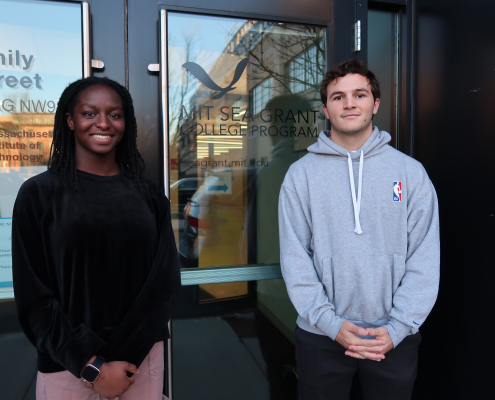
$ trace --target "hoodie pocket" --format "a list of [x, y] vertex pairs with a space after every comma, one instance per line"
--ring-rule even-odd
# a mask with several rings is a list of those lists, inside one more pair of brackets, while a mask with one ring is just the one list
[[392, 297], [402, 278], [400, 256], [384, 253], [374, 253], [370, 254], [346, 254], [323, 259], [322, 283], [324, 284], [329, 300], [334, 304], [336, 314], [348, 320], [372, 323], [387, 317], [392, 307]]

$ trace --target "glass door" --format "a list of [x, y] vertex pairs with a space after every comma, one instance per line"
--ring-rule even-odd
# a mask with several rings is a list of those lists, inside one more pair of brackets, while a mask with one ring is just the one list
[[[173, 379], [173, 400], [194, 398], [239, 399], [297, 399], [293, 332], [295, 327], [296, 313], [288, 297], [280, 270], [278, 223], [278, 195], [285, 175], [291, 164], [307, 154], [306, 148], [316, 140], [325, 123], [319, 92], [320, 83], [326, 71], [326, 29], [321, 27], [277, 22], [162, 11], [162, 77], [164, 128], [166, 184], [170, 181], [169, 191], [175, 235], [182, 269], [182, 299], [172, 323]], [[164, 59], [169, 73], [164, 75]]]
[[399, 149], [399, 143], [401, 123], [401, 105], [400, 99], [402, 90], [401, 86], [405, 77], [401, 70], [401, 48], [400, 33], [403, 28], [401, 22], [403, 16], [401, 10], [392, 6], [382, 9], [368, 9], [368, 66], [376, 75], [381, 87], [380, 112], [373, 117], [373, 124], [390, 133], [392, 137], [391, 145]]

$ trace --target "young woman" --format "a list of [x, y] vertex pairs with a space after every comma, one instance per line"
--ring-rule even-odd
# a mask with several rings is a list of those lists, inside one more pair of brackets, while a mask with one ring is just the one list
[[137, 130], [132, 101], [129, 92], [119, 84], [109, 79], [93, 77], [76, 81], [67, 87], [60, 98], [55, 118], [54, 137], [47, 171], [26, 181], [19, 191], [13, 214], [12, 247], [15, 298], [20, 322], [26, 335], [38, 350], [37, 400], [114, 398], [120, 396], [121, 400], [140, 399], [153, 400], [162, 398], [164, 361], [163, 341], [169, 337], [167, 324], [180, 287], [179, 265], [171, 223], [169, 202], [157, 185], [143, 178], [144, 163], [136, 147]]

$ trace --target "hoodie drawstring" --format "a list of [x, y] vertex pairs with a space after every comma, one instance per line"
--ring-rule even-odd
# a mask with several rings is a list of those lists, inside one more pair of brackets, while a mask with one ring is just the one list
[[360, 218], [359, 220], [360, 213], [361, 197], [362, 181], [363, 159], [363, 151], [361, 150], [360, 158], [359, 171], [358, 187], [357, 200], [356, 199], [356, 194], [355, 190], [353, 169], [352, 164], [352, 160], [349, 152], [348, 154], [347, 152], [348, 158], [349, 176], [351, 189], [354, 212], [355, 223], [355, 227], [354, 232], [360, 236], [363, 232], [360, 225]]

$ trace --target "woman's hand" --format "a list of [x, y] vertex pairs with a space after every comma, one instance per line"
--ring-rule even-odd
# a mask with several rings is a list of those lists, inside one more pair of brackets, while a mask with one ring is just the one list
[[93, 384], [86, 382], [86, 387], [96, 392], [105, 398], [110, 399], [121, 396], [134, 382], [134, 377], [128, 377], [126, 372], [128, 371], [135, 374], [139, 372], [136, 366], [124, 361], [113, 361], [115, 362], [103, 363], [100, 369], [100, 374]]

